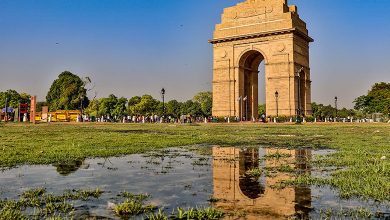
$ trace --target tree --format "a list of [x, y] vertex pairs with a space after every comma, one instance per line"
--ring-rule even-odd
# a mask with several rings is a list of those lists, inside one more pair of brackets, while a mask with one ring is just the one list
[[122, 97], [118, 99], [117, 100], [117, 101], [115, 105], [114, 106], [113, 115], [116, 116], [123, 116], [127, 114], [127, 113], [126, 109], [127, 110], [126, 106], [127, 102], [127, 99], [123, 97]]
[[80, 109], [83, 101], [83, 106], [88, 106], [89, 101], [86, 93], [87, 91], [85, 87], [86, 85], [86, 81], [81, 80], [80, 77], [68, 71], [63, 71], [58, 77], [58, 79], [54, 80], [46, 97], [46, 101], [49, 105], [50, 111], [63, 110], [69, 110]]
[[180, 111], [182, 103], [181, 103], [176, 100], [173, 100], [169, 101], [166, 105], [166, 112], [167, 116], [170, 116], [175, 118], [179, 118], [180, 116]]
[[141, 97], [139, 96], [135, 96], [131, 98], [128, 100], [128, 106], [133, 106], [137, 104], [141, 101]]
[[22, 104], [29, 103], [30, 95], [25, 93], [23, 93], [19, 94], [17, 91], [9, 89], [10, 90], [8, 90], [4, 92], [0, 92], [0, 108], [4, 108], [5, 106], [5, 101], [6, 97], [8, 99], [7, 104], [8, 107], [17, 108], [18, 108], [19, 104]]
[[132, 113], [137, 115], [141, 115], [148, 116], [155, 114], [157, 111], [158, 104], [159, 102], [150, 95], [143, 95], [140, 100], [140, 102], [134, 105], [130, 108]]
[[377, 83], [372, 86], [371, 90], [369, 90], [367, 95], [359, 96], [361, 97], [356, 98], [354, 102], [355, 104], [354, 108], [357, 110], [363, 111], [365, 113], [379, 113], [390, 114], [390, 83], [380, 82], [382, 83]]
[[45, 102], [37, 102], [36, 105], [36, 110], [37, 112], [41, 112], [43, 108], [43, 106], [47, 106], [47, 103]]
[[19, 103], [24, 104], [29, 104], [31, 96], [30, 94], [24, 93], [20, 93], [20, 96]]
[[354, 102], [355, 104], [354, 109], [361, 111], [365, 113], [367, 113], [368, 112], [369, 100], [367, 96], [363, 95], [364, 96], [361, 96], [355, 99]]
[[264, 114], [265, 116], [266, 114], [266, 104], [262, 104], [258, 106], [258, 115], [260, 116]]
[[339, 110], [338, 109], [337, 117], [340, 118], [347, 118], [351, 116], [355, 116], [356, 114], [356, 112], [354, 110], [350, 109], [343, 108]]
[[92, 116], [98, 117], [99, 115], [99, 100], [97, 99], [93, 99], [89, 104], [87, 108], [84, 110], [85, 114]]
[[192, 100], [189, 100], [185, 102], [181, 105], [181, 115], [189, 115], [197, 117], [199, 116], [203, 116], [203, 113], [201, 108], [201, 104], [197, 102], [193, 102]]
[[99, 108], [98, 115], [110, 116], [110, 117], [114, 116], [114, 111], [117, 104], [117, 98], [115, 95], [111, 94], [106, 98], [103, 98], [99, 99], [98, 110]]
[[192, 100], [193, 102], [198, 103], [200, 104], [201, 112], [202, 110], [203, 116], [207, 117], [212, 115], [212, 92], [200, 92], [194, 96]]
[[136, 115], [139, 113], [135, 112], [136, 108], [135, 110], [135, 105], [136, 105], [141, 102], [141, 97], [139, 96], [135, 96], [131, 98], [128, 101], [128, 105], [127, 109], [129, 114], [132, 115]]

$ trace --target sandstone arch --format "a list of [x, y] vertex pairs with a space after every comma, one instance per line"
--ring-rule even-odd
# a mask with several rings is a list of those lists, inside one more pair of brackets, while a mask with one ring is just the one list
[[[265, 176], [262, 182], [251, 183], [250, 189], [241, 182], [249, 180], [242, 178], [246, 171], [255, 167], [262, 168], [265, 173], [265, 167], [274, 168], [284, 165], [293, 166], [294, 171], [298, 172], [310, 174], [308, 161], [311, 157], [311, 152], [307, 149], [298, 149], [294, 150], [269, 148], [265, 149], [246, 149], [230, 147], [213, 147], [213, 197], [221, 200], [212, 205], [216, 208], [227, 211], [238, 211], [246, 214], [245, 219], [251, 220], [258, 219], [286, 219], [295, 215], [299, 219], [308, 219], [311, 205], [311, 191], [310, 187], [289, 187], [281, 189], [275, 189], [271, 187], [277, 185], [280, 181], [289, 180], [293, 178], [290, 174], [281, 172], [269, 177]], [[283, 154], [288, 154], [292, 157], [281, 159], [269, 159], [264, 161], [262, 166], [258, 166], [259, 162], [260, 156], [275, 154], [276, 152]], [[254, 190], [249, 193], [248, 190]]]
[[[267, 110], [267, 115], [276, 116], [276, 114], [289, 116], [298, 115], [311, 115], [311, 86], [309, 60], [309, 43], [314, 41], [309, 37], [305, 22], [300, 19], [296, 6], [288, 6], [287, 0], [249, 0], [225, 9], [220, 23], [215, 26], [214, 38], [209, 42], [213, 44], [214, 53], [213, 84], [213, 116], [235, 116], [248, 119], [258, 118], [257, 112], [258, 108], [258, 67], [261, 61], [265, 62], [265, 91]], [[244, 108], [242, 98], [248, 97], [248, 103]], [[275, 99], [276, 90], [279, 94], [278, 103]]]

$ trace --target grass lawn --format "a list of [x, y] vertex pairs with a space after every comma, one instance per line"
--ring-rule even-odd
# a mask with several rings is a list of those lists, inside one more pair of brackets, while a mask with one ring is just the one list
[[[106, 157], [137, 153], [163, 148], [199, 144], [204, 144], [234, 146], [253, 145], [293, 147], [329, 148], [338, 150], [334, 154], [324, 157], [314, 158], [313, 165], [321, 167], [336, 167], [343, 168], [333, 173], [329, 180], [301, 177], [297, 177], [297, 183], [316, 184], [327, 184], [340, 190], [340, 196], [344, 198], [357, 197], [382, 201], [390, 201], [390, 125], [386, 124], [311, 124], [301, 125], [227, 124], [178, 125], [162, 124], [42, 124], [36, 125], [14, 124], [0, 124], [0, 168], [7, 168], [25, 164], [47, 164], [70, 161], [90, 157]], [[387, 159], [381, 160], [384, 155]]]

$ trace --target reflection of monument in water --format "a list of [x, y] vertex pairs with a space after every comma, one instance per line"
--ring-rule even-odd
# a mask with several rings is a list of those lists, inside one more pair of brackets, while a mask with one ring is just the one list
[[[292, 179], [291, 174], [278, 172], [275, 176], [270, 177], [264, 175], [266, 169], [263, 169], [263, 175], [259, 178], [254, 178], [246, 175], [247, 171], [257, 168], [266, 167], [271, 170], [283, 166], [290, 164], [297, 171], [306, 172], [307, 168], [306, 158], [311, 156], [308, 150], [267, 149], [249, 149], [245, 150], [237, 148], [223, 148], [215, 147], [213, 150], [213, 174], [214, 192], [213, 197], [219, 200], [215, 205], [217, 208], [231, 212], [245, 213], [245, 219], [283, 219], [289, 216], [296, 216], [300, 219], [306, 219], [310, 211], [311, 201], [311, 192], [310, 188], [304, 187], [290, 187], [282, 189], [273, 189], [270, 187], [282, 180]], [[290, 158], [269, 158], [265, 161], [260, 160], [262, 156], [276, 153], [283, 154], [291, 154]]]

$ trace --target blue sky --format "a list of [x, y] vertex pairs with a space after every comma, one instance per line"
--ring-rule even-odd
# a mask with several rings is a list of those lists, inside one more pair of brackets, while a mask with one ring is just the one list
[[[235, 5], [239, 0], [40, 0], [0, 0], [0, 90], [13, 89], [37, 95], [39, 100], [44, 100], [52, 81], [65, 69], [81, 76], [90, 76], [94, 82], [98, 97], [106, 96], [112, 93], [118, 96], [130, 97], [135, 95], [150, 94], [158, 98], [160, 89], [165, 86], [168, 99], [187, 100], [200, 91], [211, 90], [212, 72], [212, 46], [206, 41], [212, 38], [212, 34], [215, 24], [220, 22], [220, 15], [224, 7]], [[333, 103], [334, 96], [339, 96], [339, 106], [352, 107], [353, 99], [365, 93], [373, 83], [381, 81], [390, 82], [390, 0], [290, 0], [288, 4], [296, 4], [302, 19], [307, 22], [310, 35], [316, 40], [311, 45], [312, 100], [317, 102], [327, 104]]]

